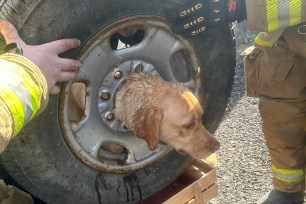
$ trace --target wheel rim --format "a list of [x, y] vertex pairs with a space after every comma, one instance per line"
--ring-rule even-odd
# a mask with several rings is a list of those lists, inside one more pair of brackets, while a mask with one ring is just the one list
[[[159, 74], [166, 80], [182, 83], [197, 95], [200, 86], [199, 65], [195, 50], [190, 42], [172, 33], [170, 27], [164, 19], [154, 16], [133, 16], [117, 21], [101, 30], [83, 47], [78, 56], [82, 62], [82, 66], [75, 79], [64, 85], [59, 100], [59, 120], [62, 134], [66, 143], [74, 155], [81, 161], [90, 167], [99, 171], [119, 173], [126, 173], [138, 170], [153, 164], [163, 158], [173, 149], [169, 146], [161, 143], [154, 152], [149, 150], [145, 141], [136, 137], [115, 118], [112, 112], [115, 92], [130, 73], [139, 72]], [[110, 42], [117, 33], [124, 34], [131, 32], [134, 34], [128, 34], [130, 40], [138, 31], [144, 34], [135, 44], [126, 44], [119, 42], [119, 47], [113, 48]], [[72, 94], [71, 87], [76, 83], [84, 83], [86, 92], [86, 105], [84, 111], [79, 107]], [[120, 149], [115, 152], [105, 148], [105, 144], [116, 145]]]

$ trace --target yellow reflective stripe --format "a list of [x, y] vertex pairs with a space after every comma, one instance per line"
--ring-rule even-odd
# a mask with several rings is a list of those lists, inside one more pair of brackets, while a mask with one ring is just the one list
[[261, 33], [258, 35], [257, 36], [255, 39], [255, 42], [253, 42], [257, 45], [262, 46], [272, 46], [272, 42], [267, 39], [267, 33], [261, 32], [263, 33]]
[[304, 178], [304, 171], [299, 169], [297, 170], [280, 169], [272, 165], [273, 176], [279, 180], [289, 183], [296, 183], [302, 181]]
[[290, 22], [290, 26], [291, 26], [301, 23], [301, 7], [302, 3], [301, 0], [290, 0], [289, 3], [289, 8]]
[[273, 1], [269, 0], [266, 0], [266, 9], [267, 17], [268, 31], [278, 30], [279, 29], [278, 12], [278, 4], [274, 2], [275, 3], [270, 3]]
[[41, 95], [39, 87], [38, 87], [32, 79], [23, 69], [17, 68], [14, 66], [2, 66], [1, 68], [2, 70], [6, 70], [12, 72], [19, 77], [25, 87], [30, 94], [31, 97], [32, 113], [30, 120], [31, 119], [34, 117], [38, 110], [40, 106], [40, 101]]
[[24, 122], [24, 112], [22, 104], [18, 97], [14, 92], [14, 91], [10, 89], [10, 87], [5, 84], [1, 84], [0, 89], [0, 95], [5, 104], [6, 104], [11, 112], [14, 123], [14, 125], [13, 136], [14, 136], [20, 131], [23, 126]]

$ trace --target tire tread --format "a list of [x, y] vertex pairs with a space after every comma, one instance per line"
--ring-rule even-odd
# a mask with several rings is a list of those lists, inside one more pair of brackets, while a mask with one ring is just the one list
[[0, 0], [0, 19], [2, 20], [6, 20], [12, 23], [17, 29], [18, 30], [20, 30], [23, 25], [34, 10], [42, 0]]

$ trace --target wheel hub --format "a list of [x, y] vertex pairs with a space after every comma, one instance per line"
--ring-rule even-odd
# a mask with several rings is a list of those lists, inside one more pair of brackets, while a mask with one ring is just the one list
[[112, 129], [116, 131], [121, 131], [125, 132], [128, 131], [122, 124], [121, 122], [116, 119], [113, 113], [115, 96], [116, 90], [126, 79], [129, 74], [142, 72], [145, 73], [158, 74], [153, 65], [144, 61], [136, 60], [129, 60], [119, 65], [110, 71], [110, 72], [103, 80], [101, 87], [100, 86], [98, 101], [97, 101], [99, 113], [101, 113], [101, 117], [104, 123]]

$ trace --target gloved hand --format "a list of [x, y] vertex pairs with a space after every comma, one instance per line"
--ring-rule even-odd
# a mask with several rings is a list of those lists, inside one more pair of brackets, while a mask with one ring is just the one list
[[179, 8], [175, 8], [167, 14], [168, 20], [173, 24], [172, 29], [174, 33], [179, 34], [186, 38], [195, 37], [202, 33], [206, 30], [213, 26], [215, 26], [225, 22], [241, 21], [246, 18], [245, 0], [190, 0]]
[[80, 40], [76, 39], [64, 39], [58, 40], [44, 44], [35, 46], [28, 45], [20, 38], [16, 29], [12, 24], [6, 21], [0, 21], [0, 32], [4, 37], [7, 44], [15, 42], [22, 48], [23, 52], [23, 56], [33, 62], [41, 71], [45, 77], [48, 85], [48, 89], [50, 94], [57, 94], [60, 92], [60, 88], [57, 82], [63, 82], [68, 81], [74, 78], [76, 74], [76, 71], [80, 68], [81, 64], [79, 61], [73, 59], [61, 58], [58, 55], [64, 52], [77, 47], [80, 45]]

